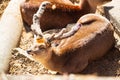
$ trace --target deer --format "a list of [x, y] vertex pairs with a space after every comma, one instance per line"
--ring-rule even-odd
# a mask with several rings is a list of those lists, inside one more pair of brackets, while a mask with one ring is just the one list
[[79, 0], [79, 3], [77, 5], [72, 3], [70, 0], [25, 0], [27, 1], [21, 4], [21, 9], [20, 7], [21, 12], [24, 22], [28, 24], [29, 26], [34, 23], [32, 21], [33, 16], [37, 11], [39, 7], [39, 5], [41, 5], [43, 1], [47, 1], [51, 2], [51, 5], [47, 6], [45, 11], [43, 15], [42, 14], [41, 19], [39, 19], [42, 31], [45, 31], [51, 29], [59, 29], [63, 28], [68, 24], [72, 23], [76, 23], [76, 22], [82, 15], [90, 13], [95, 13], [97, 6], [98, 5], [100, 5], [106, 2], [110, 1], [112, 0]]
[[[109, 21], [104, 17], [100, 15], [96, 14], [91, 14], [93, 13], [86, 14], [80, 17], [74, 26], [68, 31], [66, 31], [66, 28], [62, 28], [58, 33], [48, 34], [50, 35], [46, 37], [45, 34], [43, 34], [39, 20], [42, 18], [40, 18], [44, 13], [48, 5], [51, 5], [51, 2], [47, 1], [43, 1], [45, 2], [42, 2], [37, 12], [33, 16], [33, 23], [31, 26], [31, 28], [34, 34], [34, 39], [33, 46], [28, 50], [24, 51], [27, 56], [31, 59], [41, 63], [43, 64], [45, 68], [62, 73], [78, 73], [85, 69], [90, 62], [99, 58], [103, 56], [113, 47], [115, 40], [113, 35], [114, 31], [113, 27]], [[21, 51], [21, 49], [16, 49], [19, 51]]]

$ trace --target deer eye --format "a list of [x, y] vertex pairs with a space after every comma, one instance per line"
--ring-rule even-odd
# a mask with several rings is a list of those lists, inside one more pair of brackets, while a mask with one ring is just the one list
[[39, 47], [39, 51], [40, 50], [47, 48], [43, 45], [40, 45]]

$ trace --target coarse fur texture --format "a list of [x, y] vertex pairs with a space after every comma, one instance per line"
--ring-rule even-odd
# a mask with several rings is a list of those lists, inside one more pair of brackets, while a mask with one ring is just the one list
[[[76, 24], [82, 24], [78, 31], [73, 35], [67, 38], [60, 40], [56, 40], [51, 42], [51, 45], [45, 48], [40, 48], [39, 45], [35, 46], [28, 52], [31, 57], [37, 61], [42, 63], [45, 67], [51, 70], [57, 71], [61, 73], [67, 72], [70, 73], [77, 73], [82, 71], [88, 64], [90, 62], [97, 59], [97, 58], [101, 57], [110, 49], [111, 49], [114, 44], [114, 38], [113, 33], [114, 31], [112, 26], [109, 21], [105, 18], [99, 15], [93, 14], [89, 14], [82, 16], [77, 22]], [[34, 50], [37, 46], [39, 49]]]

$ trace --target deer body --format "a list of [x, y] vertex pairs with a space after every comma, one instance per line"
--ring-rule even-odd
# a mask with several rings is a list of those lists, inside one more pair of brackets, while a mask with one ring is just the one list
[[36, 50], [31, 49], [31, 51], [29, 51], [29, 55], [32, 55], [32, 58], [39, 62], [40, 62], [47, 68], [51, 70], [57, 71], [62, 73], [66, 72], [71, 73], [76, 73], [82, 71], [88, 64], [90, 62], [98, 58], [103, 56], [113, 45], [114, 43], [113, 28], [109, 21], [105, 18], [99, 15], [92, 14], [88, 14], [84, 16], [83, 16], [78, 20], [76, 24], [80, 24], [81, 26], [75, 34], [67, 38], [62, 39], [60, 40], [56, 40], [59, 42], [55, 43], [57, 42], [53, 40], [51, 43], [51, 45], [45, 48], [43, 48]]
[[51, 9], [51, 7], [50, 6], [46, 8], [46, 9], [40, 20], [41, 29], [44, 31], [50, 29], [56, 29], [65, 27], [66, 25], [70, 23], [74, 23], [83, 15], [88, 13], [95, 12], [97, 5], [102, 3], [106, 1], [110, 1], [112, 0], [107, 0], [103, 1], [99, 0], [80, 0], [80, 4], [78, 5], [71, 4], [73, 3], [68, 0], [30, 0], [28, 1], [27, 1], [21, 5], [21, 11], [23, 18], [24, 21], [29, 25], [30, 25], [34, 22], [32, 22], [33, 13], [34, 15], [43, 1], [48, 1], [52, 3], [52, 5], [55, 5], [56, 9]]

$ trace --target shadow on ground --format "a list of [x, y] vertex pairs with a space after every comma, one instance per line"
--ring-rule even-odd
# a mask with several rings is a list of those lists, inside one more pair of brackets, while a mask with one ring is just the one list
[[95, 74], [99, 76], [119, 76], [120, 74], [120, 51], [116, 48], [111, 49], [104, 57], [103, 57], [98, 60], [95, 61], [88, 65], [88, 67], [81, 73], [84, 74]]

